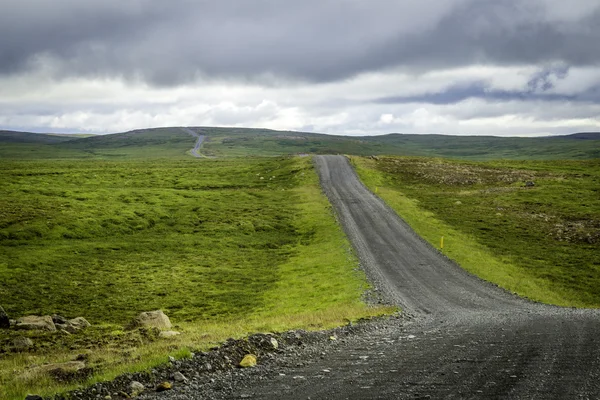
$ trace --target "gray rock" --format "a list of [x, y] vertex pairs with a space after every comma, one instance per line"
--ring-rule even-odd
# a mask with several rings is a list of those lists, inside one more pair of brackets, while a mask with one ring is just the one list
[[18, 319], [15, 326], [16, 329], [29, 330], [39, 330], [56, 331], [56, 327], [53, 321], [51, 316], [26, 316]]
[[91, 326], [91, 325], [85, 318], [81, 317], [77, 317], [68, 321], [71, 325], [77, 329], [84, 329]]
[[161, 310], [155, 310], [157, 311], [143, 312], [136, 317], [130, 324], [127, 328], [134, 329], [140, 327], [155, 327], [159, 329], [168, 329], [172, 327], [170, 320], [166, 314]]
[[13, 347], [18, 351], [22, 351], [30, 348], [33, 347], [33, 343], [31, 339], [24, 337], [18, 337], [13, 340]]
[[7, 314], [4, 309], [0, 306], [0, 329], [6, 329], [10, 328], [10, 320]]
[[173, 375], [173, 380], [175, 380], [177, 382], [186, 382], [188, 379], [180, 372], [175, 372]]
[[141, 393], [145, 390], [145, 386], [141, 383], [137, 381], [132, 381], [129, 386], [130, 392], [132, 396], [136, 396]]
[[38, 395], [34, 395], [28, 394], [25, 398], [25, 400], [43, 400], [43, 398], [42, 397]]

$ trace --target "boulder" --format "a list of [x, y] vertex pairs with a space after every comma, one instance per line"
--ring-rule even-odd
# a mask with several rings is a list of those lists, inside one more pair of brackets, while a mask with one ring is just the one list
[[77, 317], [68, 321], [71, 325], [78, 329], [83, 329], [91, 326], [91, 325], [85, 318], [81, 317]]
[[0, 329], [6, 329], [10, 328], [10, 320], [7, 314], [4, 309], [0, 306]]
[[26, 316], [18, 319], [15, 326], [16, 329], [29, 330], [37, 330], [56, 331], [56, 327], [53, 321], [51, 316]]
[[256, 366], [257, 362], [257, 360], [256, 356], [251, 354], [247, 354], [242, 360], [239, 364], [240, 367], [245, 368], [252, 367]]
[[168, 329], [172, 327], [170, 320], [166, 314], [161, 310], [155, 310], [157, 311], [143, 312], [135, 318], [129, 326], [132, 330], [139, 327], [146, 327], [150, 328], [154, 327], [160, 329]]
[[33, 343], [31, 339], [24, 337], [18, 337], [13, 340], [13, 346], [15, 350], [20, 351], [26, 350], [32, 347], [33, 347]]

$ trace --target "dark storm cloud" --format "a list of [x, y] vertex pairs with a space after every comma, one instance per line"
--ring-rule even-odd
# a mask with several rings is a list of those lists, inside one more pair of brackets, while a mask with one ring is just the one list
[[570, 66], [597, 65], [600, 61], [600, 52], [594, 51], [600, 42], [600, 5], [580, 18], [559, 20], [549, 19], [541, 0], [459, 0], [399, 1], [317, 0], [291, 1], [277, 0], [161, 1], [157, 0], [101, 1], [57, 0], [25, 0], [2, 5], [0, 16], [0, 75], [21, 72], [50, 62], [63, 76], [121, 76], [131, 79], [140, 79], [161, 85], [184, 83], [200, 76], [214, 76], [248, 79], [269, 75], [312, 81], [330, 81], [342, 79], [361, 72], [399, 67], [420, 72], [478, 63], [520, 65], [559, 61]]

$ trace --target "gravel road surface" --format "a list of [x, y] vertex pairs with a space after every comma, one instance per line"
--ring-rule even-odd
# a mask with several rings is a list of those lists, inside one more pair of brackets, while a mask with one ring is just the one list
[[202, 144], [205, 139], [205, 136], [198, 133], [188, 128], [183, 127], [182, 130], [187, 133], [197, 138], [197, 140], [195, 144], [195, 147], [191, 150], [191, 154], [195, 157], [199, 158], [204, 157], [203, 155], [199, 153], [200, 148]]
[[361, 184], [346, 158], [339, 156], [317, 156], [316, 160], [322, 185], [359, 256], [364, 270], [386, 300], [403, 308], [405, 317], [379, 321], [340, 340], [301, 346], [259, 363], [258, 368], [231, 370], [204, 381], [191, 381], [168, 392], [145, 394], [143, 398], [168, 399], [353, 399], [600, 399], [600, 313], [596, 310], [574, 310], [538, 304], [521, 299], [467, 273], [419, 238], [394, 212]]

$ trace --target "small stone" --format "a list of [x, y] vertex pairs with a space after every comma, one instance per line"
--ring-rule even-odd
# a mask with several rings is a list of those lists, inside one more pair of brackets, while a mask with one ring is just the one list
[[256, 356], [251, 354], [247, 354], [242, 360], [239, 364], [240, 367], [245, 368], [252, 367], [256, 366], [257, 362], [257, 360]]
[[169, 362], [170, 362], [172, 363], [176, 361], [176, 359], [172, 356], [168, 356], [168, 358]]
[[180, 372], [175, 372], [173, 375], [173, 379], [177, 382], [186, 382], [188, 379]]
[[271, 337], [270, 340], [271, 346], [272, 344], [273, 349], [277, 349], [279, 346], [278, 342], [275, 338]]
[[7, 313], [6, 313], [4, 309], [0, 306], [0, 329], [6, 329], [10, 328], [11, 324], [10, 325], [10, 320]]
[[31, 339], [24, 337], [18, 337], [13, 340], [13, 347], [18, 351], [20, 351], [28, 349], [32, 347], [33, 347], [33, 343]]
[[132, 396], [136, 396], [141, 393], [145, 390], [145, 386], [141, 383], [137, 381], [132, 381], [129, 386], [130, 391]]
[[330, 336], [329, 339], [330, 341], [334, 341], [338, 339], [334, 336]]
[[156, 387], [156, 392], [161, 392], [169, 390], [173, 389], [172, 388], [172, 384], [169, 382], [166, 381], [161, 383]]

